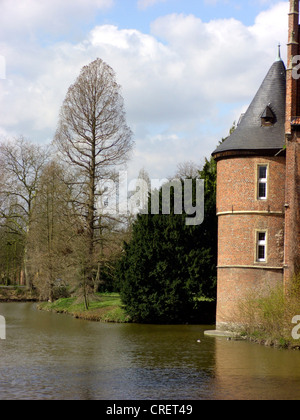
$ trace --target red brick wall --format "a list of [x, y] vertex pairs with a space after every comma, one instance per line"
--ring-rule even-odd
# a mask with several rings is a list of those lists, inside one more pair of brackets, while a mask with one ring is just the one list
[[282, 272], [275, 270], [265, 270], [262, 274], [261, 270], [238, 268], [232, 268], [230, 269], [224, 268], [218, 270], [218, 287], [217, 294], [218, 298], [217, 303], [217, 329], [226, 329], [227, 324], [237, 324], [241, 322], [240, 318], [243, 314], [240, 306], [242, 301], [253, 295], [257, 296], [261, 295], [277, 285], [282, 284]]
[[299, 1], [290, 0], [290, 11], [288, 25], [289, 25], [288, 29], [287, 62], [287, 90], [286, 97], [287, 95], [286, 106], [286, 133], [291, 133], [291, 119], [297, 116], [299, 111], [299, 102], [298, 97], [300, 89], [300, 79], [296, 80], [292, 75], [293, 66], [291, 61], [295, 55], [299, 55], [299, 46], [298, 42], [299, 38]]
[[[237, 313], [239, 302], [249, 290], [261, 290], [267, 285], [274, 286], [283, 281], [284, 237], [285, 171], [285, 157], [234, 157], [217, 161], [217, 208], [219, 224], [218, 229], [218, 290], [217, 321], [218, 325], [225, 322], [232, 322], [233, 314]], [[257, 164], [267, 164], [269, 169], [268, 184], [268, 200], [257, 200]], [[267, 231], [267, 262], [257, 262], [256, 245], [257, 231]]]
[[[232, 214], [234, 215], [219, 216], [218, 241], [219, 250], [218, 261], [218, 267], [237, 265], [239, 266], [276, 267], [283, 267], [284, 249], [284, 220], [283, 216], [249, 215], [244, 215]], [[256, 262], [256, 231], [267, 231], [267, 262]]]
[[[299, 36], [300, 32], [299, 21], [299, 0], [290, 0], [289, 28], [288, 51], [287, 56], [288, 60], [287, 77], [286, 116], [286, 144], [287, 148], [286, 153], [286, 195], [285, 200], [286, 206], [285, 229], [285, 270], [284, 277], [285, 283], [287, 286], [294, 273], [300, 270], [300, 137], [299, 126], [295, 129], [291, 124], [292, 118], [300, 116], [300, 79], [293, 77], [293, 68], [292, 61], [293, 57], [300, 54]], [[299, 76], [299, 69], [296, 74]]]
[[300, 133], [296, 132], [291, 140], [287, 140], [287, 155], [286, 160], [287, 164], [286, 168], [286, 196], [285, 200], [287, 205], [286, 211], [285, 230], [285, 283], [287, 284], [294, 273], [300, 270]]
[[[285, 157], [234, 157], [218, 161], [217, 166], [218, 170], [217, 181], [217, 212], [238, 211], [244, 211], [248, 210], [259, 211], [278, 211], [282, 212], [284, 210], [285, 194]], [[258, 164], [269, 164], [268, 201], [257, 200], [256, 187], [257, 178], [256, 173]]]

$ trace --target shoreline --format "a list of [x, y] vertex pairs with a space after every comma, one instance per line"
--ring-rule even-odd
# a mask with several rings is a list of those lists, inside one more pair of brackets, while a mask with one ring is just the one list
[[1, 286], [3, 287], [0, 287], [0, 303], [29, 302], [37, 302], [39, 301], [38, 297], [34, 292], [30, 291], [29, 291], [24, 287], [13, 286], [9, 287], [9, 286], [5, 287]]
[[208, 330], [204, 332], [204, 335], [212, 337], [221, 337], [226, 338], [229, 342], [230, 340], [237, 341], [243, 341], [252, 342], [252, 343], [267, 347], [272, 347], [278, 349], [296, 350], [300, 350], [300, 342], [289, 341], [285, 339], [281, 338], [269, 338], [265, 336], [257, 337], [253, 335], [246, 334], [242, 331], [232, 330], [219, 330]]
[[129, 316], [123, 307], [119, 294], [115, 293], [108, 293], [106, 294], [97, 294], [95, 299], [90, 302], [90, 306], [88, 310], [86, 310], [83, 303], [76, 297], [58, 299], [58, 300], [52, 303], [48, 302], [41, 302], [37, 305], [37, 309], [40, 310], [61, 314], [67, 314], [77, 319], [81, 319], [90, 321], [108, 323], [130, 323], [131, 321]]
[[[126, 312], [118, 293], [99, 293], [94, 296], [90, 303], [90, 308], [86, 310], [82, 301], [79, 297], [62, 298], [55, 301], [53, 303], [41, 301], [34, 292], [26, 290], [26, 288], [10, 287], [4, 288], [0, 287], [0, 303], [37, 303], [37, 309], [39, 310], [51, 312], [59, 314], [66, 314], [78, 319], [96, 322], [109, 323], [132, 323], [133, 321]], [[267, 347], [272, 347], [277, 349], [300, 350], [300, 342], [281, 338], [267, 337], [263, 334], [248, 334], [243, 331], [225, 331], [211, 330], [204, 333], [208, 336], [222, 336], [228, 340], [243, 340]]]

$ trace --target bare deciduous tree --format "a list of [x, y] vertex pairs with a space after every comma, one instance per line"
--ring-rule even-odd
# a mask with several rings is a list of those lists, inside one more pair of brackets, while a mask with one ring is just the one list
[[77, 218], [69, 204], [70, 203], [73, 191], [68, 187], [65, 177], [64, 168], [54, 161], [50, 161], [45, 167], [39, 179], [39, 190], [33, 212], [33, 219], [28, 240], [28, 247], [29, 267], [34, 279], [34, 285], [39, 292], [41, 300], [45, 300], [53, 301], [56, 296], [54, 291], [65, 286], [72, 286], [74, 273], [78, 264], [78, 255], [76, 252], [76, 243], [81, 240], [77, 235], [81, 221]]
[[199, 173], [204, 165], [199, 165], [195, 163], [192, 161], [187, 161], [180, 163], [177, 165], [177, 169], [176, 173], [174, 177], [176, 178], [187, 179], [199, 178], [200, 177]]
[[1, 204], [0, 211], [0, 218], [5, 221], [5, 226], [10, 233], [16, 236], [22, 237], [24, 245], [24, 273], [27, 287], [31, 288], [31, 281], [28, 275], [27, 264], [27, 240], [32, 221], [32, 215], [38, 187], [39, 178], [44, 166], [47, 161], [49, 153], [47, 148], [34, 145], [22, 137], [9, 141], [5, 141], [0, 144], [0, 173], [2, 174], [0, 182], [0, 200]]
[[92, 282], [92, 267], [95, 262], [95, 245], [101, 241], [101, 218], [97, 217], [96, 210], [96, 203], [100, 192], [96, 187], [102, 179], [110, 178], [111, 171], [118, 165], [125, 163], [132, 148], [132, 133], [126, 122], [123, 99], [120, 93], [120, 87], [117, 83], [115, 74], [111, 67], [100, 59], [97, 59], [90, 64], [84, 67], [76, 81], [69, 89], [61, 109], [59, 123], [54, 142], [66, 162], [75, 167], [78, 172], [78, 183], [80, 190], [76, 203], [86, 221], [85, 236], [87, 242], [88, 254], [86, 260], [86, 267], [82, 276]]

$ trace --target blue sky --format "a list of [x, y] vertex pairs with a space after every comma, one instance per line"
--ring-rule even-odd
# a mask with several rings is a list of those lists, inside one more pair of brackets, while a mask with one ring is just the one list
[[[155, 0], [147, 2], [143, 5], [142, 1], [134, 0], [113, 0], [110, 7], [98, 10], [93, 10], [92, 15], [87, 19], [82, 19], [80, 23], [80, 30], [76, 29], [68, 33], [64, 33], [63, 39], [67, 39], [71, 40], [90, 30], [96, 25], [110, 24], [118, 26], [121, 29], [130, 29], [134, 28], [144, 33], [151, 33], [151, 23], [160, 17], [170, 14], [183, 14], [187, 15], [191, 14], [200, 18], [203, 22], [207, 22], [217, 19], [228, 19], [233, 18], [242, 22], [246, 25], [253, 25], [258, 14], [269, 9], [273, 4], [273, 6], [281, 1], [271, 0], [245, 0], [241, 1], [231, 0]], [[61, 39], [59, 34], [51, 34], [51, 36], [45, 31], [44, 36], [48, 39]]]
[[244, 1], [230, 0], [171, 0], [149, 2], [149, 5], [144, 7], [135, 0], [114, 0], [114, 6], [106, 13], [99, 13], [95, 20], [97, 24], [107, 23], [117, 25], [122, 29], [135, 28], [145, 33], [151, 32], [151, 23], [159, 17], [172, 13], [181, 14], [192, 14], [199, 17], [205, 22], [215, 19], [223, 19], [234, 18], [239, 20], [248, 26], [254, 24], [255, 18], [261, 11], [266, 10], [272, 5], [279, 3], [279, 1], [243, 0]]
[[[276, 57], [278, 41], [282, 44], [282, 56], [285, 61], [287, 36], [288, 2], [271, 0], [138, 0], [37, 0], [0, 0], [1, 13], [0, 18], [0, 97], [0, 135], [10, 137], [22, 135], [35, 142], [50, 143], [56, 128], [60, 107], [68, 88], [75, 80], [83, 66], [99, 57], [108, 63], [115, 71], [124, 96], [128, 122], [134, 132], [135, 148], [129, 167], [130, 176], [135, 177], [141, 168], [146, 169], [152, 178], [163, 178], [174, 174], [179, 163], [191, 161], [200, 166], [211, 153], [221, 138], [227, 134], [232, 124], [249, 105], [263, 79]], [[3, 58], [5, 62], [5, 78], [3, 74]]]

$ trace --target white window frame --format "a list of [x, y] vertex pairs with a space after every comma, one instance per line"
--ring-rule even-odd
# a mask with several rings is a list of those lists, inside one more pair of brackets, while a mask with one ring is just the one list
[[[267, 262], [267, 231], [257, 231], [256, 234], [256, 261], [259, 262]], [[264, 258], [260, 258], [260, 247], [263, 247], [264, 249]], [[264, 234], [264, 239], [260, 239], [260, 235]]]
[[[259, 164], [257, 167], [257, 180], [258, 178], [257, 185], [257, 199], [260, 200], [267, 200], [268, 196], [268, 183], [269, 165], [267, 164]], [[266, 168], [266, 177], [264, 178], [260, 178], [260, 168]], [[265, 185], [265, 196], [260, 196], [260, 185], [263, 185], [261, 184]]]

